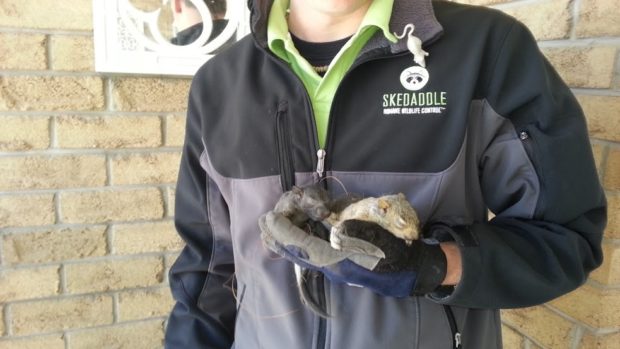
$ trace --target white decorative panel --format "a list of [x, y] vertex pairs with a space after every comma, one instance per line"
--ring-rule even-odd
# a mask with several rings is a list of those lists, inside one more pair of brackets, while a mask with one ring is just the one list
[[173, 44], [171, 40], [177, 34], [174, 29], [177, 20], [172, 14], [173, 0], [93, 0], [94, 12], [95, 67], [97, 72], [172, 75], [193, 75], [200, 66], [220, 49], [249, 33], [249, 11], [246, 6], [246, 1], [239, 0], [207, 0], [213, 3], [220, 1], [225, 1], [225, 13], [213, 13], [203, 0], [179, 0], [189, 2], [195, 18], [201, 23], [202, 30], [198, 30], [192, 42]]

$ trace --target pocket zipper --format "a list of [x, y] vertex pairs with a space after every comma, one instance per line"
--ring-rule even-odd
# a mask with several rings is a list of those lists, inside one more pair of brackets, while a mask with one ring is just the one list
[[288, 106], [287, 102], [281, 102], [278, 106], [275, 123], [276, 123], [276, 132], [277, 152], [280, 172], [281, 184], [284, 192], [289, 191], [295, 183], [294, 173], [294, 169], [291, 151], [291, 143], [286, 115], [288, 110]]
[[452, 335], [453, 349], [462, 349], [461, 337], [461, 333], [458, 330], [456, 321], [452, 309], [447, 305], [443, 305], [443, 307], [447, 317]]

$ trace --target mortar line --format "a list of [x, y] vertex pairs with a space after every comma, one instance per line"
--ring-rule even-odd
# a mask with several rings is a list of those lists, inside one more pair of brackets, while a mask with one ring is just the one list
[[170, 207], [169, 198], [169, 187], [165, 186], [167, 187], [162, 188], [162, 193], [163, 197], [162, 199], [164, 207], [164, 216], [167, 217], [171, 217]]
[[59, 192], [55, 192], [53, 197], [54, 213], [54, 218], [55, 224], [53, 225], [61, 224], [62, 222], [62, 218], [60, 194]]
[[129, 148], [107, 149], [103, 148], [97, 149], [77, 148], [71, 149], [72, 148], [62, 149], [51, 149], [33, 150], [17, 152], [0, 152], [0, 157], [7, 158], [22, 158], [28, 156], [63, 156], [86, 155], [120, 155], [143, 154], [148, 154], [153, 153], [157, 154], [164, 153], [182, 153], [182, 147], [158, 147], [156, 148]]
[[118, 291], [112, 294], [113, 304], [113, 324], [115, 324], [119, 323], [119, 296]]
[[574, 94], [586, 96], [591, 96], [612, 97], [620, 97], [620, 90], [608, 89], [596, 89], [576, 88], [571, 88], [571, 90]]
[[0, 69], [0, 75], [4, 76], [13, 77], [31, 76], [44, 77], [91, 77], [104, 78], [95, 72], [86, 71], [82, 72], [72, 71], [50, 70], [8, 70]]
[[608, 146], [604, 146], [601, 158], [600, 169], [600, 180], [601, 184], [603, 184], [605, 179], [608, 159], [609, 157], [610, 149]]
[[114, 107], [112, 99], [113, 91], [113, 83], [112, 78], [108, 77], [104, 79], [104, 102], [105, 106], [104, 107], [106, 111], [110, 112], [114, 112]]
[[[127, 116], [144, 116], [159, 117], [162, 112], [142, 111], [128, 111], [118, 110], [110, 112], [106, 110], [96, 111], [86, 111], [73, 110], [75, 111], [68, 110], [64, 111], [54, 110], [45, 111], [29, 110], [11, 110], [9, 111], [0, 111], [0, 116], [43, 116], [47, 117], [52, 116], [89, 116], [93, 117], [98, 116], [116, 116], [120, 115]], [[171, 110], [170, 115], [180, 116], [184, 116], [183, 111], [176, 112]]]
[[5, 308], [13, 304], [22, 304], [46, 302], [54, 301], [88, 299], [94, 299], [102, 297], [107, 297], [112, 298], [112, 293], [120, 293], [147, 292], [156, 292], [170, 289], [168, 285], [160, 284], [150, 286], [130, 288], [128, 289], [116, 289], [112, 290], [83, 293], [69, 293], [62, 295], [42, 297], [31, 299], [16, 300], [6, 304]]
[[54, 115], [49, 117], [49, 141], [48, 150], [51, 149], [57, 149], [58, 147], [57, 132], [57, 117], [59, 117]]
[[544, 48], [550, 47], [569, 48], [576, 48], [608, 46], [620, 46], [620, 37], [613, 37], [609, 36], [607, 37], [585, 38], [568, 39], [546, 40], [537, 41], [539, 47]]
[[65, 349], [70, 349], [71, 347], [70, 342], [70, 338], [69, 334], [67, 330], [64, 330], [63, 333], [63, 338], [65, 346]]
[[115, 255], [115, 251], [113, 243], [114, 239], [114, 234], [115, 234], [112, 223], [107, 226], [105, 233], [106, 235], [106, 245], [107, 243], [106, 250], [106, 255], [109, 256], [113, 256]]
[[0, 32], [5, 33], [30, 34], [61, 35], [84, 36], [92, 36], [92, 30], [62, 30], [46, 29], [24, 28], [20, 28], [8, 27], [0, 26]]
[[516, 0], [518, 1], [514, 1], [507, 3], [497, 4], [490, 6], [489, 7], [502, 10], [519, 7], [530, 5], [540, 4], [540, 0]]
[[615, 88], [620, 88], [620, 48], [616, 53], [616, 62], [614, 68], [614, 76], [612, 79], [612, 87]]
[[0, 270], [2, 270], [6, 267], [4, 259], [3, 250], [4, 252], [4, 232], [0, 231]]
[[10, 310], [11, 304], [5, 304], [3, 311], [4, 327], [5, 331], [4, 335], [9, 336], [13, 335], [12, 334], [11, 318], [11, 312]]
[[573, 337], [572, 344], [570, 348], [571, 349], [579, 349], [582, 340], [584, 335], [584, 331], [583, 327], [579, 326], [575, 326], [577, 327], [573, 330], [572, 337]]
[[170, 216], [161, 218], [148, 220], [149, 219], [144, 219], [129, 221], [121, 221], [99, 222], [89, 224], [87, 223], [76, 223], [72, 224], [68, 223], [43, 226], [36, 226], [18, 227], [4, 228], [0, 229], [0, 234], [18, 234], [41, 233], [66, 229], [75, 230], [85, 230], [91, 228], [98, 228], [108, 225], [106, 224], [123, 225], [141, 225], [146, 224], [169, 223], [174, 223]]
[[168, 126], [168, 117], [167, 115], [165, 116], [161, 116], [161, 146], [167, 146], [168, 142], [168, 136], [167, 132]]
[[65, 264], [61, 262], [59, 270], [60, 276], [60, 296], [64, 296], [69, 294], [68, 290], [67, 289], [67, 283], [66, 281], [67, 277], [66, 273]]
[[577, 27], [579, 23], [580, 18], [581, 0], [573, 0], [572, 9], [572, 25], [571, 30], [569, 36], [571, 40], [576, 40], [577, 38]]
[[113, 154], [106, 153], [105, 157], [106, 159], [106, 179], [105, 186], [108, 187], [113, 187], [112, 181], [113, 182], [112, 178], [113, 174], [112, 169], [112, 161], [111, 156], [112, 158]]

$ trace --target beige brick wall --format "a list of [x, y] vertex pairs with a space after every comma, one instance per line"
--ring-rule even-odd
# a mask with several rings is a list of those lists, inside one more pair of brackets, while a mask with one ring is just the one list
[[[166, 273], [183, 245], [172, 225], [176, 173], [183, 140], [188, 79], [98, 74], [93, 71], [92, 0], [62, 2], [47, 0], [1, 0], [0, 9], [0, 169], [4, 175], [0, 178], [0, 348], [161, 348], [166, 317], [173, 303], [168, 290]], [[576, 93], [588, 117], [590, 134], [599, 172], [610, 201], [610, 220], [604, 243], [606, 261], [582, 289], [542, 306], [503, 312], [506, 349], [562, 348], [581, 349], [612, 349], [620, 340], [620, 151], [620, 26], [617, 0], [472, 0], [460, 2], [493, 6], [521, 19], [532, 29], [544, 51]]]
[[98, 74], [94, 70], [92, 0], [62, 2], [47, 0], [1, 0], [0, 5], [0, 183], [0, 349], [162, 348], [165, 322], [173, 304], [168, 286], [167, 271], [183, 246], [172, 224], [173, 196], [184, 133], [186, 100], [190, 79]]

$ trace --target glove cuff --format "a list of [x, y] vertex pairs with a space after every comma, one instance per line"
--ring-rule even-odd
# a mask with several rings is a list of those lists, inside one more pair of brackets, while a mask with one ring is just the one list
[[422, 244], [419, 248], [417, 262], [416, 260], [417, 279], [412, 291], [412, 295], [424, 295], [433, 291], [438, 287], [439, 287], [445, 278], [447, 271], [447, 259], [439, 244], [431, 245], [420, 242]]

